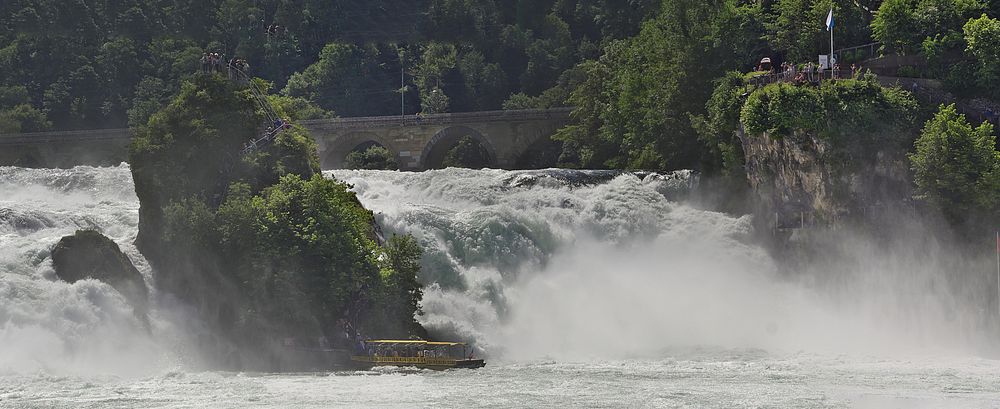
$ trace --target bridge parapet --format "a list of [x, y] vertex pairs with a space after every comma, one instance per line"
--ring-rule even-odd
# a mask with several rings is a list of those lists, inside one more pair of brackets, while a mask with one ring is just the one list
[[462, 124], [460, 123], [512, 122], [542, 120], [568, 120], [573, 108], [553, 108], [548, 109], [506, 110], [412, 115], [394, 116], [355, 117], [297, 121], [303, 126], [310, 129], [325, 129], [329, 130], [342, 129], [368, 129], [395, 126], [405, 127], [412, 126]]
[[56, 131], [10, 134], [0, 134], [0, 145], [14, 145], [47, 143], [70, 142], [77, 142], [81, 140], [123, 140], [128, 141], [131, 137], [131, 130], [127, 128], [115, 128], [113, 129], [79, 130], [65, 131]]
[[[569, 121], [572, 108], [487, 111], [418, 115], [341, 118], [297, 121], [297, 124], [309, 129], [317, 140], [320, 157], [325, 170], [342, 166], [344, 158], [352, 150], [366, 143], [378, 143], [394, 152], [401, 167], [405, 170], [418, 170], [436, 167], [444, 152], [462, 136], [471, 136], [490, 152], [493, 162], [491, 166], [509, 168], [536, 142], [546, 139]], [[61, 131], [0, 135], [0, 165], [44, 166], [65, 167], [77, 165], [93, 165], [116, 164], [126, 160], [128, 144], [133, 130], [126, 128], [108, 129]]]

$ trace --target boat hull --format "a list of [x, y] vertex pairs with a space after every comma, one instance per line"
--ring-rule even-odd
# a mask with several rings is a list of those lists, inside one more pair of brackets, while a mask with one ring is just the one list
[[474, 369], [484, 367], [486, 362], [482, 359], [460, 359], [438, 358], [402, 357], [381, 357], [359, 356], [352, 356], [351, 360], [358, 368], [369, 368], [381, 366], [416, 367], [416, 368], [440, 370], [458, 368]]

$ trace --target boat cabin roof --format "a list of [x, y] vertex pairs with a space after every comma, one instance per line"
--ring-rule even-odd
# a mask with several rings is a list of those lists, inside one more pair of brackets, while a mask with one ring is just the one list
[[393, 344], [414, 345], [416, 344], [434, 346], [459, 346], [466, 345], [465, 343], [457, 342], [436, 342], [421, 340], [367, 340], [366, 343], [381, 344]]

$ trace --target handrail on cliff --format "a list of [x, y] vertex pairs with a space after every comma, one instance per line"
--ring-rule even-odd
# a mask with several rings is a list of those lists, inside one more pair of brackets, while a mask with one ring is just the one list
[[251, 141], [242, 149], [241, 154], [246, 155], [251, 153], [272, 143], [277, 136], [283, 131], [290, 128], [290, 124], [279, 116], [274, 108], [268, 100], [266, 95], [258, 86], [248, 74], [238, 68], [230, 66], [229, 69], [235, 74], [232, 79], [246, 81], [253, 97], [266, 116], [268, 121], [268, 126], [274, 126], [266, 129], [262, 136]]
[[[263, 112], [267, 120], [267, 124], [263, 133], [260, 137], [253, 139], [246, 144], [241, 151], [241, 155], [246, 155], [251, 153], [272, 143], [277, 136], [283, 131], [290, 128], [290, 124], [279, 116], [274, 108], [267, 99], [267, 96], [253, 80], [249, 74], [230, 63], [226, 63], [225, 66], [228, 71], [229, 78], [237, 82], [247, 84], [252, 98], [257, 105]], [[215, 69], [221, 70], [221, 64], [208, 68], [208, 72], [220, 72]]]

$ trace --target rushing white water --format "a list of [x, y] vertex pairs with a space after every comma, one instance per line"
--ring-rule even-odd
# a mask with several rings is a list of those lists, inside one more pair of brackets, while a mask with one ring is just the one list
[[150, 271], [144, 260], [131, 243], [136, 234], [138, 202], [135, 196], [128, 167], [124, 165], [114, 168], [79, 167], [67, 170], [40, 170], [0, 167], [0, 272], [0, 364], [0, 372], [52, 371], [60, 373], [87, 373], [95, 371], [131, 372], [139, 368], [153, 366], [162, 356], [154, 342], [144, 335], [130, 307], [120, 294], [105, 284], [90, 279], [70, 284], [58, 280], [53, 273], [49, 252], [60, 238], [82, 228], [97, 229], [117, 242], [149, 281]]
[[996, 407], [1000, 398], [1000, 363], [989, 358], [994, 342], [969, 308], [983, 300], [961, 298], [935, 283], [941, 268], [933, 251], [908, 263], [859, 244], [849, 272], [835, 280], [816, 280], [816, 272], [801, 272], [805, 278], [783, 275], [750, 235], [750, 219], [696, 209], [676, 202], [691, 181], [685, 173], [664, 176], [562, 171], [441, 170], [420, 173], [345, 171], [327, 173], [352, 184], [364, 204], [377, 212], [386, 232], [413, 233], [426, 247], [421, 280], [427, 283], [420, 321], [441, 336], [474, 341], [490, 361], [486, 369], [474, 371], [397, 371], [277, 375], [198, 372], [197, 360], [184, 347], [183, 311], [167, 306], [155, 292], [151, 334], [141, 329], [124, 300], [108, 286], [88, 279], [71, 285], [56, 280], [48, 253], [59, 238], [79, 228], [97, 228], [117, 242], [151, 283], [152, 272], [134, 246], [138, 208], [127, 165], [111, 168], [80, 167], [68, 170], [0, 168], [0, 396], [0, 407], [471, 407], [678, 407]]
[[[897, 255], [890, 249], [870, 250], [868, 241], [842, 251], [848, 256], [836, 265], [819, 266], [792, 278], [782, 277], [765, 251], [751, 242], [750, 219], [695, 209], [668, 199], [684, 188], [688, 175], [610, 175], [604, 172], [463, 170], [418, 172], [336, 171], [331, 174], [352, 184], [363, 202], [380, 213], [382, 223], [391, 231], [410, 233], [420, 238], [428, 252], [424, 267], [424, 282], [433, 283], [424, 296], [422, 322], [434, 331], [476, 341], [488, 352], [508, 357], [607, 358], [656, 355], [662, 349], [680, 346], [756, 347], [770, 350], [897, 353], [915, 349], [965, 350], [997, 345], [975, 318], [976, 302], [959, 303], [942, 281], [941, 248], [918, 257]], [[862, 239], [847, 235], [841, 241], [854, 242]]]

